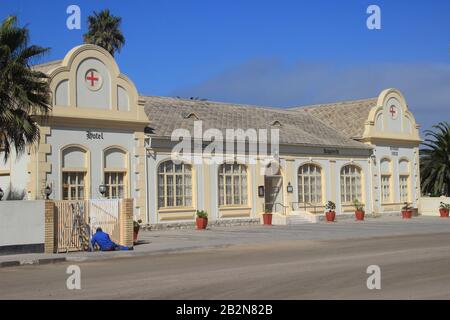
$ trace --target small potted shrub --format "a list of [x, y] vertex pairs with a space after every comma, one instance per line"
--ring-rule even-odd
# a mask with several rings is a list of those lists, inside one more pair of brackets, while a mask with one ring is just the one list
[[326, 210], [326, 214], [325, 212], [326, 217], [326, 221], [329, 222], [334, 222], [335, 220], [335, 214], [336, 216], [335, 210], [336, 206], [334, 202], [330, 201], [328, 201], [325, 208]]
[[439, 212], [441, 217], [445, 217], [447, 218], [449, 217], [450, 205], [443, 202], [440, 202]]
[[412, 207], [409, 202], [405, 202], [403, 207], [402, 208], [402, 218], [405, 219], [411, 219], [412, 215]]
[[206, 229], [208, 221], [208, 213], [205, 211], [201, 210], [197, 210], [196, 213], [197, 218], [196, 219], [196, 223], [197, 229]]
[[263, 224], [266, 225], [272, 225], [272, 212], [268, 209], [266, 209], [264, 214], [263, 215]]
[[364, 220], [365, 213], [363, 204], [358, 201], [360, 200], [356, 199], [353, 202], [353, 204], [355, 208], [355, 216], [357, 221], [361, 221]]
[[142, 222], [143, 221], [139, 219], [139, 220], [136, 221], [135, 219], [133, 222], [133, 242], [135, 243], [137, 242], [138, 234], [140, 229], [140, 225]]

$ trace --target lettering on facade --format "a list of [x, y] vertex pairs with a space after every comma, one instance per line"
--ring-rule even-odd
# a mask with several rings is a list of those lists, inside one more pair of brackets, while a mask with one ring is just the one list
[[339, 150], [337, 149], [325, 149], [327, 148], [323, 149], [324, 154], [335, 154], [335, 155], [339, 154]]
[[398, 156], [399, 153], [398, 152], [399, 148], [397, 147], [390, 147], [391, 155], [394, 156]]
[[86, 136], [87, 140], [102, 140], [104, 139], [103, 134], [103, 132], [99, 132], [101, 133], [96, 132], [86, 131]]

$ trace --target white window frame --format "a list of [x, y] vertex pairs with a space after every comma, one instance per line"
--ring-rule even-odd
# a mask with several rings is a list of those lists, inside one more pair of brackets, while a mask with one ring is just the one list
[[381, 177], [381, 197], [382, 203], [390, 203], [392, 202], [391, 183], [391, 175], [389, 174], [382, 174]]
[[[62, 173], [62, 200], [85, 200], [87, 191], [87, 171], [78, 171], [64, 170]], [[70, 176], [75, 174], [76, 179], [76, 183], [71, 185], [70, 180], [71, 182]], [[75, 198], [72, 198], [71, 193], [71, 189], [75, 189]], [[79, 194], [79, 189], [83, 187], [83, 193], [81, 197]], [[64, 190], [67, 189], [67, 198], [64, 197]], [[79, 177], [82, 176], [81, 182], [84, 182], [80, 184]], [[66, 176], [67, 176], [69, 180], [66, 184]]]
[[[185, 163], [176, 164], [169, 160], [159, 163], [157, 174], [157, 201], [158, 209], [183, 208], [193, 208], [192, 182], [192, 165]], [[181, 179], [181, 184], [175, 183]], [[181, 166], [181, 171], [177, 171]], [[173, 183], [168, 183], [169, 179]], [[161, 198], [163, 203], [161, 205]]]
[[356, 199], [363, 203], [362, 194], [362, 170], [358, 166], [352, 165], [346, 165], [341, 168], [340, 178], [341, 196], [341, 204], [350, 204]]
[[[219, 166], [218, 179], [218, 199], [220, 207], [237, 207], [248, 206], [248, 171], [247, 166], [242, 164], [236, 163], [224, 163]], [[227, 168], [230, 168], [230, 172], [227, 172]], [[229, 179], [230, 184], [226, 184]], [[237, 180], [237, 184], [233, 183]]]
[[[126, 197], [127, 195], [127, 183], [126, 185], [127, 174], [126, 170], [109, 170], [105, 169], [104, 172], [104, 183], [107, 189], [107, 191], [105, 195], [106, 198], [111, 199], [122, 199]], [[113, 175], [116, 175], [116, 181], [112, 182], [111, 180]], [[119, 180], [119, 175], [122, 175], [122, 182], [120, 185]], [[114, 188], [117, 191], [115, 192], [116, 196], [112, 197], [113, 192]], [[120, 192], [120, 187], [122, 190], [121, 194]]]
[[[399, 177], [399, 191], [400, 201], [403, 202], [409, 202], [410, 191], [409, 190], [409, 175], [407, 174], [400, 174]], [[402, 181], [402, 179], [405, 183], [403, 185]]]
[[[302, 203], [321, 204], [323, 203], [322, 192], [322, 172], [321, 167], [315, 164], [307, 163], [309, 164], [304, 164], [299, 167], [297, 175], [298, 197], [298, 202]], [[311, 182], [314, 181], [314, 183]]]

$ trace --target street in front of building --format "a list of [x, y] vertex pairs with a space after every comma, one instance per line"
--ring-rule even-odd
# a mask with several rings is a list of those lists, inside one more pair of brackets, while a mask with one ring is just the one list
[[[345, 220], [334, 223], [324, 223], [287, 226], [264, 226], [218, 227], [203, 231], [193, 230], [156, 231], [142, 233], [140, 244], [136, 246], [134, 252], [115, 252], [96, 257], [91, 254], [75, 253], [68, 255], [69, 261], [57, 264], [0, 268], [0, 299], [7, 299], [168, 299], [438, 299], [450, 299], [450, 275], [447, 270], [450, 263], [450, 220], [433, 217], [419, 217], [409, 220], [403, 220], [398, 217], [384, 217], [360, 222]], [[71, 290], [66, 286], [71, 274], [66, 271], [73, 266], [80, 267], [80, 288]], [[372, 273], [367, 271], [370, 266], [379, 266], [380, 288], [370, 288]]]

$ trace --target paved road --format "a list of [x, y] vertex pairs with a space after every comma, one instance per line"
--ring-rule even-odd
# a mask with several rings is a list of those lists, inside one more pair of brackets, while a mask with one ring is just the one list
[[[450, 298], [450, 232], [414, 235], [398, 235], [386, 237], [327, 240], [281, 240], [251, 244], [243, 244], [222, 248], [204, 248], [188, 251], [110, 260], [79, 262], [82, 274], [81, 289], [71, 291], [66, 288], [66, 269], [69, 263], [41, 266], [26, 266], [0, 269], [0, 298], [23, 299], [27, 298], [50, 299], [226, 299], [346, 299], [350, 298], [365, 299], [411, 299]], [[368, 290], [366, 286], [366, 268], [373, 264], [381, 266], [381, 290]]]
[[186, 229], [182, 230], [139, 232], [140, 244], [136, 246], [134, 252], [97, 252], [93, 253], [87, 252], [80, 252], [65, 254], [28, 254], [0, 256], [0, 262], [18, 260], [27, 262], [39, 259], [67, 257], [67, 259], [74, 261], [115, 257], [145, 255], [161, 252], [206, 248], [214, 246], [225, 247], [223, 246], [252, 244], [273, 243], [280, 241], [309, 240], [338, 240], [377, 237], [384, 237], [404, 235], [440, 233], [450, 232], [450, 219], [444, 219], [437, 217], [420, 217], [409, 220], [403, 220], [399, 217], [384, 217], [373, 219], [368, 219], [363, 222], [357, 222], [351, 219], [341, 220], [335, 223], [327, 223], [309, 224], [290, 226], [274, 226], [268, 227], [259, 225], [232, 227], [214, 227], [204, 231]]

